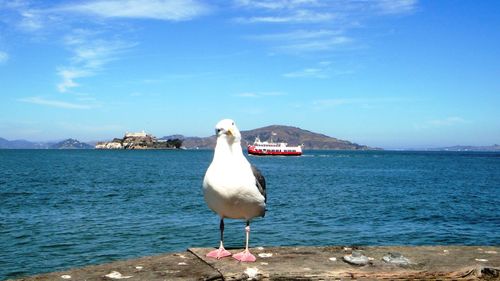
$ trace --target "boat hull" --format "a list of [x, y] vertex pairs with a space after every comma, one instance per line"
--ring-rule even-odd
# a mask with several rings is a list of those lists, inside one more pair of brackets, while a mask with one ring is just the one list
[[302, 155], [302, 151], [285, 151], [279, 150], [263, 149], [259, 149], [252, 146], [248, 146], [248, 154], [252, 155], [261, 156], [298, 156]]

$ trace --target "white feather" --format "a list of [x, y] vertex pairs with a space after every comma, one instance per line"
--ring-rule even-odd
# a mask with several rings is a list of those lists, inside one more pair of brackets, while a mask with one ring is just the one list
[[218, 136], [213, 160], [206, 172], [203, 184], [204, 195], [207, 206], [223, 218], [229, 218], [250, 220], [251, 218], [264, 215], [265, 209], [265, 198], [259, 191], [256, 185], [256, 180], [253, 174], [250, 164], [244, 156], [242, 150], [240, 142], [241, 136], [233, 121], [226, 119], [218, 123], [216, 128], [222, 131]]

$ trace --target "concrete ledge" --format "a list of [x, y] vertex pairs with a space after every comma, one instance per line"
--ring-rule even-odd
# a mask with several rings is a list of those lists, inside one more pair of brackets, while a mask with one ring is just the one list
[[[18, 279], [23, 281], [42, 280], [197, 280], [365, 280], [500, 280], [500, 247], [462, 246], [431, 246], [409, 247], [392, 246], [370, 247], [354, 247], [333, 246], [329, 247], [275, 247], [250, 249], [258, 259], [253, 263], [241, 263], [230, 257], [219, 260], [204, 257], [212, 248], [190, 248], [187, 252], [168, 254], [81, 268]], [[242, 250], [229, 250], [234, 253]]]

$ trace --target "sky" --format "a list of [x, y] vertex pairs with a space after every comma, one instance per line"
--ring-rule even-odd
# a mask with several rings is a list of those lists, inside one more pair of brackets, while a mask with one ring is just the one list
[[46, 141], [74, 138], [83, 141], [106, 140], [123, 136], [125, 132], [145, 131], [158, 137], [175, 134], [204, 137], [212, 135], [217, 121], [226, 118], [234, 119], [241, 131], [275, 124], [293, 126], [361, 144], [389, 149], [500, 144], [500, 1], [449, 0], [428, 1], [408, 0], [221, 0], [209, 1], [187, 0], [124, 0], [58, 1], [0, 0], [0, 138]]

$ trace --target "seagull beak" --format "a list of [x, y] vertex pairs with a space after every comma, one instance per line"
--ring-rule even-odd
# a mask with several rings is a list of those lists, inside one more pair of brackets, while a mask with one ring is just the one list
[[231, 128], [230, 127], [227, 131], [227, 134], [230, 136], [234, 136], [234, 134]]

